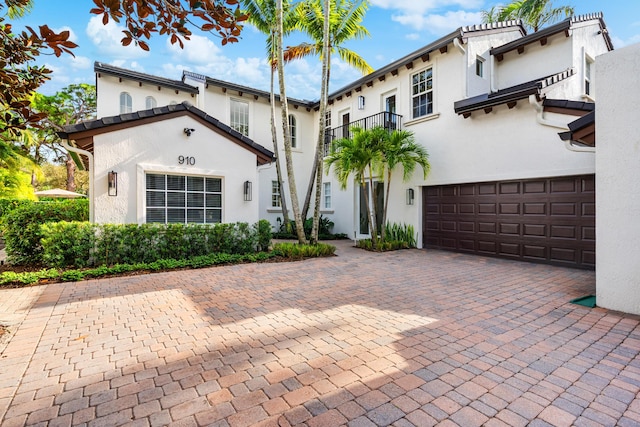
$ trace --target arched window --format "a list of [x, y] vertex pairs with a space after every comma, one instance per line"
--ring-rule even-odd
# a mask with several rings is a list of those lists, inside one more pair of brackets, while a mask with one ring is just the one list
[[297, 148], [297, 137], [296, 120], [295, 116], [291, 114], [288, 118], [290, 134], [291, 134], [291, 144], [292, 148]]
[[130, 94], [126, 92], [121, 92], [120, 97], [120, 113], [122, 114], [124, 113], [128, 113], [132, 112], [132, 98]]
[[150, 96], [147, 96], [145, 100], [145, 108], [148, 109], [156, 108], [157, 107], [157, 103], [154, 97]]

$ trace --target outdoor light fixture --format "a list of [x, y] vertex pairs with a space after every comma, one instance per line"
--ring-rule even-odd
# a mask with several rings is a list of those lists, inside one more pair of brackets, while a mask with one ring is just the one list
[[251, 201], [252, 199], [252, 182], [250, 181], [245, 181], [244, 184], [244, 201]]
[[183, 131], [188, 137], [192, 135], [191, 134], [195, 131], [195, 129], [191, 128], [186, 128], [186, 126], [183, 130]]
[[360, 110], [364, 110], [365, 106], [365, 97], [361, 95], [359, 96], [358, 97], [358, 109]]
[[113, 171], [109, 171], [111, 172], [108, 172], [108, 195], [111, 196], [117, 196], [117, 172]]
[[406, 204], [409, 205], [413, 205], [414, 203], [414, 196], [415, 196], [413, 187], [406, 190]]

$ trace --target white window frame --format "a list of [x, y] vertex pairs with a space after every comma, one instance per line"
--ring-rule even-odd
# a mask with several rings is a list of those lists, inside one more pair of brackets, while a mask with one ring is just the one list
[[475, 72], [476, 76], [483, 78], [485, 77], [485, 59], [482, 57], [478, 55], [476, 58], [475, 68]]
[[145, 108], [148, 109], [152, 109], [157, 107], [157, 103], [156, 99], [152, 96], [147, 96], [145, 99]]
[[232, 98], [231, 97], [229, 110], [230, 112], [230, 127], [233, 129], [246, 136], [249, 136], [249, 104], [248, 102]]
[[324, 182], [323, 185], [323, 208], [326, 209], [331, 209], [332, 207], [332, 191], [331, 182]]
[[288, 118], [289, 129], [291, 138], [291, 147], [294, 148], [298, 148], [297, 143], [297, 120], [295, 116], [296, 115], [290, 114]]
[[271, 207], [274, 208], [281, 208], [282, 206], [281, 194], [279, 182], [276, 180], [272, 180], [271, 193]]
[[585, 52], [584, 59], [584, 71], [583, 92], [587, 97], [594, 98], [594, 87], [593, 83], [594, 71], [595, 60], [587, 54]]
[[122, 114], [131, 113], [133, 109], [132, 108], [132, 97], [128, 92], [124, 91], [125, 92], [121, 92], [119, 97], [120, 103], [120, 114]]
[[[150, 211], [164, 212], [164, 224], [173, 223], [184, 223], [207, 224], [223, 222], [223, 179], [217, 176], [195, 175], [176, 173], [146, 171], [144, 175], [144, 195], [145, 205], [144, 222], [149, 223]], [[162, 189], [149, 188], [149, 176], [163, 177], [165, 182]], [[184, 188], [169, 188], [169, 177], [180, 178], [184, 179]], [[170, 221], [170, 211], [184, 213], [183, 221]], [[149, 197], [154, 194], [162, 196], [162, 207], [159, 202], [154, 205], [149, 204]], [[190, 185], [190, 180], [204, 180], [202, 190]], [[181, 207], [175, 203], [181, 194], [185, 194]], [[190, 215], [201, 213], [200, 220], [195, 221]], [[202, 197], [201, 204], [197, 199], [197, 195]], [[170, 202], [171, 196], [174, 196], [174, 204]], [[212, 215], [211, 219], [207, 220], [208, 214]], [[160, 221], [152, 221], [156, 223], [163, 223]], [[189, 196], [195, 197], [190, 201]]]
[[[435, 101], [434, 88], [434, 66], [430, 66], [411, 75], [411, 115], [412, 119], [418, 119], [429, 116], [434, 114], [434, 105]], [[424, 107], [420, 104], [416, 107], [416, 99], [419, 99], [424, 96], [425, 98]], [[422, 108], [424, 108], [424, 114], [419, 112]], [[424, 78], [419, 77], [424, 74]], [[423, 84], [425, 88], [421, 88]], [[419, 111], [416, 113], [416, 109]]]

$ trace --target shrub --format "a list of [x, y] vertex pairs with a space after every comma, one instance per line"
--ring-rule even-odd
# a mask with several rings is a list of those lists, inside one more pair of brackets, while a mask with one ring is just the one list
[[255, 225], [257, 234], [257, 242], [259, 251], [267, 251], [271, 242], [272, 235], [271, 230], [271, 225], [268, 220], [261, 220]]
[[38, 263], [42, 262], [42, 251], [41, 240], [43, 236], [40, 226], [46, 222], [61, 221], [88, 221], [88, 200], [82, 200], [70, 200], [50, 202], [32, 202], [19, 205], [6, 214], [2, 220], [2, 226], [6, 243], [6, 250], [10, 262], [17, 264]]
[[276, 243], [273, 248], [274, 252], [284, 257], [292, 259], [298, 259], [312, 257], [319, 257], [330, 256], [334, 254], [336, 249], [335, 246], [321, 243], [310, 245], [303, 245], [296, 243]]
[[372, 251], [388, 251], [401, 249], [414, 248], [416, 247], [417, 243], [416, 235], [413, 226], [404, 224], [403, 225], [386, 223], [385, 228], [385, 239], [383, 240], [379, 239], [375, 248], [372, 239], [364, 239], [356, 241], [356, 247]]
[[152, 263], [162, 259], [189, 259], [214, 253], [235, 254], [249, 254], [261, 250], [267, 250], [271, 239], [270, 224], [266, 221], [252, 225], [245, 223], [200, 225], [196, 224], [124, 224], [120, 225], [108, 224], [93, 224], [77, 222], [63, 222], [46, 224], [42, 228], [43, 261], [48, 267], [66, 267], [71, 266], [80, 268], [93, 266], [144, 263]]
[[0, 199], [0, 219], [17, 207], [20, 206], [31, 203], [34, 203], [34, 201], [26, 199]]

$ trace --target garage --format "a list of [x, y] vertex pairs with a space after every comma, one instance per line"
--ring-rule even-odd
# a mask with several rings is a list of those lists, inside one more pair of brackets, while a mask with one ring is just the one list
[[423, 244], [425, 248], [449, 250], [466, 253], [589, 269], [595, 269], [595, 175], [590, 175], [476, 183], [423, 187]]

